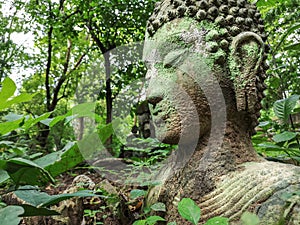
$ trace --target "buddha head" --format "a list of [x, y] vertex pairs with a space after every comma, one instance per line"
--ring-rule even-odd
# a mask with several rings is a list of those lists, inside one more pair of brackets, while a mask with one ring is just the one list
[[226, 115], [226, 119], [237, 126], [250, 137], [258, 123], [259, 112], [261, 108], [260, 102], [263, 97], [265, 73], [267, 66], [265, 62], [267, 49], [265, 44], [266, 36], [262, 20], [256, 6], [244, 0], [165, 0], [156, 4], [153, 15], [149, 19], [147, 26], [146, 39], [144, 50], [144, 59], [148, 68], [146, 79], [147, 96], [157, 138], [166, 143], [176, 144], [181, 140], [187, 142], [203, 136], [211, 131], [211, 125], [212, 109]]

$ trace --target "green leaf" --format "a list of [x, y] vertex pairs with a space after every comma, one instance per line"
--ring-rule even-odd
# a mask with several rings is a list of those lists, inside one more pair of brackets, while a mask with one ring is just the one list
[[259, 0], [258, 2], [257, 0], [256, 6], [259, 7], [272, 7], [278, 2], [275, 0], [266, 0], [268, 1], [264, 0]]
[[188, 198], [183, 198], [178, 204], [178, 211], [181, 216], [185, 219], [196, 225], [200, 219], [201, 210], [200, 209], [198, 206], [192, 199]]
[[26, 121], [23, 127], [25, 128], [23, 129], [28, 129], [32, 127], [34, 125], [43, 120], [47, 119], [51, 114], [51, 112], [47, 112], [49, 113], [45, 113], [40, 116], [34, 117], [36, 118], [31, 118]]
[[14, 121], [4, 122], [0, 123], [0, 134], [3, 135], [8, 133], [21, 127], [24, 123], [25, 118], [22, 118]]
[[95, 116], [98, 116], [95, 113], [96, 102], [89, 102], [85, 103], [79, 104], [75, 106], [66, 114], [67, 116], [76, 115], [78, 117], [88, 117], [92, 119], [95, 119]]
[[210, 219], [203, 225], [229, 225], [229, 220], [228, 218], [220, 217], [215, 217]]
[[166, 225], [176, 225], [176, 222], [170, 222]]
[[290, 45], [285, 47], [284, 50], [285, 50], [300, 51], [300, 43], [294, 43], [296, 44], [292, 44]]
[[135, 199], [139, 197], [145, 196], [147, 193], [145, 190], [135, 189], [133, 190], [131, 190], [130, 194], [130, 198], [133, 199]]
[[138, 220], [136, 221], [131, 225], [146, 225], [146, 220]]
[[22, 206], [24, 210], [24, 212], [21, 216], [25, 217], [34, 216], [50, 216], [59, 215], [61, 214], [53, 210], [51, 210], [47, 208], [38, 208], [31, 205], [24, 204], [20, 206]]
[[291, 140], [297, 136], [297, 133], [293, 132], [285, 131], [283, 133], [277, 134], [272, 138], [276, 143], [283, 142]]
[[37, 164], [32, 161], [21, 158], [14, 158], [7, 161], [2, 160], [2, 169], [6, 170], [9, 175], [13, 181], [14, 181], [17, 186], [20, 184], [40, 185], [44, 185], [50, 181], [50, 182], [54, 183], [54, 181], [50, 174], [45, 170]]
[[[2, 83], [2, 87], [0, 93], [0, 102], [3, 103], [7, 102], [8, 99], [13, 96], [16, 90], [16, 86], [14, 82], [11, 78], [7, 77], [7, 79], [6, 77]], [[1, 103], [0, 110], [3, 109]]]
[[2, 83], [2, 87], [0, 93], [0, 103], [1, 101], [0, 107], [0, 111], [5, 109], [11, 106], [11, 105], [23, 102], [30, 101], [34, 95], [25, 93], [20, 94], [19, 96], [13, 97], [14, 94], [16, 90], [16, 86], [13, 80], [8, 77], [4, 79], [4, 80]]
[[36, 94], [34, 94], [23, 93], [19, 95], [8, 101], [4, 104], [3, 104], [1, 108], [0, 109], [0, 110], [3, 109], [2, 107], [7, 108], [14, 104], [16, 104], [24, 102], [31, 101], [33, 97]]
[[262, 121], [264, 122], [260, 122], [258, 126], [260, 127], [264, 127], [270, 124], [270, 121]]
[[62, 201], [68, 199], [75, 197], [94, 197], [96, 196], [106, 198], [106, 196], [97, 195], [92, 192], [93, 191], [86, 190], [82, 190], [74, 193], [63, 194], [51, 196], [51, 199], [48, 201], [43, 203], [41, 206], [44, 207], [53, 205]]
[[51, 196], [44, 192], [40, 192], [36, 187], [28, 185], [27, 185], [19, 188], [18, 190], [14, 191], [14, 193], [18, 198], [22, 199], [25, 203], [36, 207], [41, 205], [45, 202], [48, 202], [51, 198]]
[[246, 213], [243, 213], [241, 217], [241, 221], [243, 222], [243, 225], [255, 225], [259, 224], [259, 220], [258, 216], [254, 214], [249, 212], [244, 212]]
[[271, 151], [281, 151], [286, 149], [278, 145], [276, 145], [272, 143], [264, 142], [266, 143], [261, 143], [256, 146], [263, 148], [264, 148]]
[[5, 116], [4, 117], [7, 122], [18, 120], [22, 118], [24, 118], [24, 116], [22, 115], [17, 114], [13, 113], [10, 113]]
[[62, 150], [48, 154], [38, 159], [34, 160], [35, 163], [46, 170], [54, 177], [74, 167], [83, 161], [84, 159], [76, 143], [74, 142], [69, 142]]
[[4, 170], [0, 169], [0, 184], [4, 182], [9, 179], [9, 177], [8, 173]]
[[150, 208], [155, 211], [161, 211], [166, 212], [166, 207], [164, 203], [159, 202], [154, 204], [150, 207]]
[[146, 224], [149, 225], [154, 225], [156, 222], [161, 221], [165, 221], [165, 219], [159, 216], [150, 216], [146, 218]]
[[298, 95], [293, 95], [288, 98], [279, 100], [274, 103], [273, 107], [275, 115], [280, 119], [281, 119], [285, 122], [287, 122], [288, 119], [290, 114], [291, 114], [296, 105], [297, 101], [298, 101], [300, 96]]
[[35, 207], [45, 207], [53, 205], [65, 200], [75, 197], [93, 197], [98, 196], [103, 197], [105, 196], [96, 195], [90, 191], [88, 190], [84, 190], [73, 193], [54, 195], [48, 195], [48, 194], [44, 192], [40, 192], [37, 188], [30, 186], [24, 186], [19, 189], [13, 192], [19, 198], [26, 202], [26, 203]]
[[273, 52], [276, 53], [281, 46], [282, 44], [288, 36], [296, 30], [300, 28], [300, 24], [292, 24], [294, 25], [290, 27], [282, 36], [280, 40], [280, 41], [276, 47], [275, 47]]
[[1, 224], [6, 225], [18, 225], [20, 222], [22, 218], [20, 217], [19, 217], [24, 211], [24, 209], [20, 206], [8, 206], [1, 209], [0, 210], [0, 218]]

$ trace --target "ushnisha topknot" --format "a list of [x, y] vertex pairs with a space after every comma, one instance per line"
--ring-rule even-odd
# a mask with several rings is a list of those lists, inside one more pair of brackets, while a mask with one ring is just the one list
[[148, 20], [147, 31], [151, 37], [164, 24], [176, 18], [187, 17], [195, 18], [199, 22], [203, 20], [209, 21], [218, 24], [222, 27], [227, 28], [231, 37], [235, 36], [241, 32], [246, 31], [251, 31], [260, 35], [265, 42], [268, 37], [264, 31], [263, 19], [262, 21], [261, 16], [254, 4], [249, 3], [245, 0], [164, 0], [155, 4], [154, 12]]
[[[164, 0], [155, 4], [155, 8], [153, 13], [149, 19], [147, 25], [147, 29], [148, 37], [152, 37], [161, 26], [177, 18], [189, 17], [194, 19], [199, 22], [204, 21], [211, 22], [222, 28], [222, 34], [212, 32], [216, 31], [207, 32], [206, 37], [212, 38], [216, 45], [207, 50], [212, 53], [217, 52], [220, 47], [228, 56], [230, 45], [230, 44], [235, 36], [248, 31], [255, 33], [261, 37], [265, 43], [267, 39], [261, 15], [254, 4], [252, 4], [245, 0]], [[250, 115], [252, 122], [252, 129], [251, 134], [255, 134], [255, 128], [258, 124], [259, 112], [262, 107], [260, 101], [265, 97], [263, 92], [266, 88], [264, 82], [266, 75], [265, 71], [269, 68], [266, 62], [267, 56], [269, 49], [268, 45], [265, 45], [265, 50], [262, 62], [260, 66], [256, 79], [257, 101], [256, 105]], [[226, 65], [228, 57], [223, 58], [215, 62], [217, 64]]]

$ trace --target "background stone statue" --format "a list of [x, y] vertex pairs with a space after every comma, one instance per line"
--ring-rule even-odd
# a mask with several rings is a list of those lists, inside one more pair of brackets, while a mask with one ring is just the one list
[[262, 20], [256, 6], [244, 0], [165, 0], [157, 4], [148, 23], [144, 57], [148, 67], [147, 80], [147, 96], [157, 138], [166, 143], [179, 144], [178, 150], [173, 154], [168, 163], [156, 177], [164, 182], [150, 191], [148, 202], [162, 201], [167, 205], [167, 221], [177, 221], [177, 224], [190, 224], [180, 218], [177, 212], [177, 202], [184, 197], [189, 197], [196, 201], [202, 210], [201, 217], [202, 223], [213, 216], [224, 216], [230, 218], [231, 224], [237, 224], [243, 212], [248, 211], [256, 213], [263, 224], [276, 224], [285, 219], [287, 224], [300, 224], [299, 203], [297, 195], [287, 199], [282, 197], [284, 193], [293, 193], [300, 189], [300, 171], [298, 167], [266, 161], [258, 156], [252, 146], [251, 139], [257, 125], [263, 96], [266, 65], [265, 61], [268, 48]]

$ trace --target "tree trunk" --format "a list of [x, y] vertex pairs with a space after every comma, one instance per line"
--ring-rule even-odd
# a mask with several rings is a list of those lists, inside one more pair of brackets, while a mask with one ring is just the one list
[[[112, 99], [111, 80], [110, 76], [111, 72], [110, 63], [110, 54], [111, 53], [107, 52], [105, 53], [104, 54], [105, 65], [106, 83], [106, 89], [105, 87], [106, 93], [106, 124], [108, 124], [112, 122], [112, 104], [113, 100]], [[113, 154], [113, 150], [111, 146], [112, 144], [112, 136], [110, 136], [107, 140], [105, 144], [108, 151], [109, 152], [112, 154]]]

